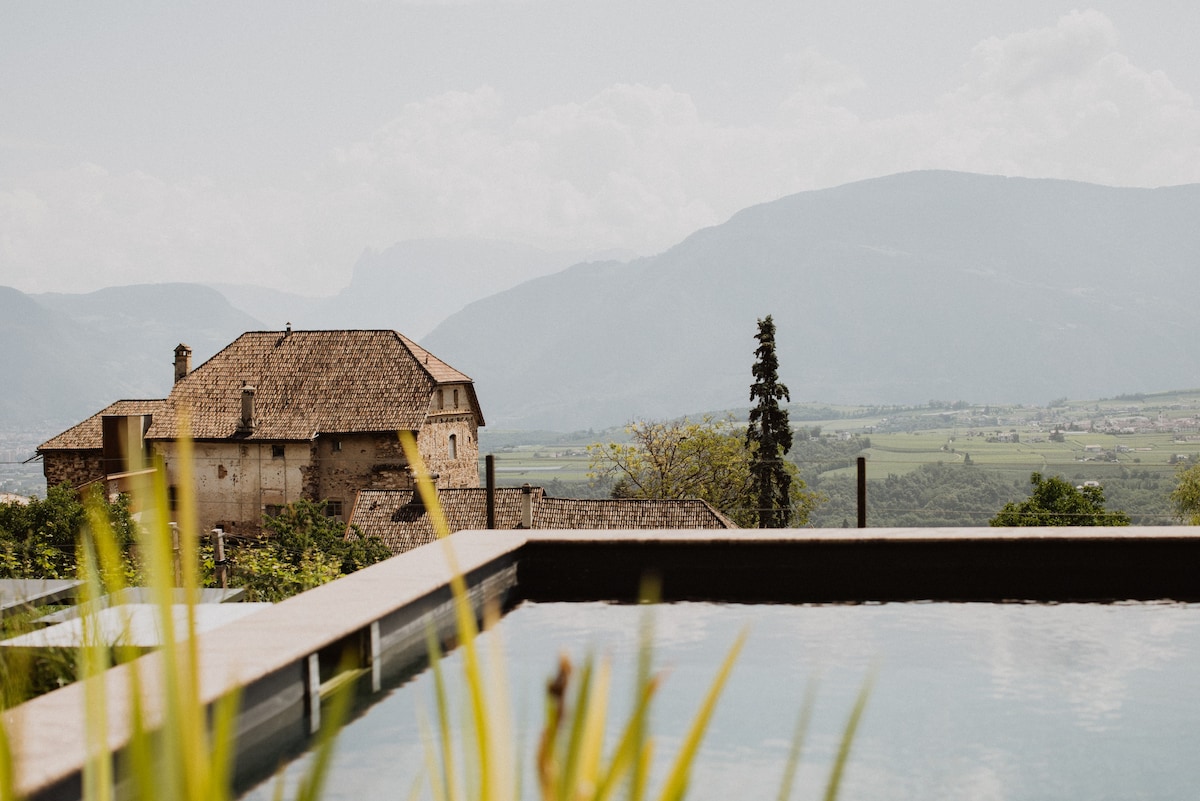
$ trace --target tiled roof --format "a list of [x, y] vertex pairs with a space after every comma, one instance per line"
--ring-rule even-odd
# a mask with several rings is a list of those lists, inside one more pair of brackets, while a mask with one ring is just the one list
[[546, 497], [534, 509], [534, 527], [541, 529], [656, 529], [737, 528], [736, 524], [703, 500], [593, 499], [553, 498]]
[[[410, 490], [362, 490], [358, 494], [349, 523], [358, 527], [366, 536], [379, 536], [394, 553], [401, 553], [437, 539], [430, 517], [423, 505], [414, 501], [414, 492]], [[437, 491], [450, 532], [468, 529], [482, 529], [486, 527], [486, 488], [448, 488]], [[496, 527], [506, 529], [518, 528], [521, 518], [521, 488], [498, 488], [496, 492]], [[542, 494], [541, 488], [534, 488], [534, 503]]]
[[103, 446], [102, 418], [107, 415], [121, 415], [158, 414], [166, 402], [165, 400], [122, 400], [114, 403], [80, 423], [39, 446], [38, 451], [61, 450], [101, 450]]
[[[320, 432], [351, 432], [417, 430], [424, 424], [433, 390], [438, 384], [465, 383], [479, 425], [483, 423], [470, 379], [397, 332], [386, 330], [327, 330], [317, 331], [247, 332], [173, 386], [161, 414], [157, 414], [147, 435], [148, 439], [170, 439], [181, 435], [183, 415], [189, 416], [192, 436], [199, 439], [295, 440], [308, 439]], [[255, 387], [255, 425], [250, 432], [239, 432], [242, 386]]]
[[[542, 488], [534, 487], [532, 491], [533, 527], [539, 529], [647, 529], [736, 528], [736, 524], [702, 500], [580, 499], [547, 498]], [[412, 490], [364, 490], [359, 493], [349, 521], [367, 535], [379, 536], [394, 553], [400, 553], [437, 540], [429, 515], [423, 505], [415, 501]], [[450, 532], [486, 528], [486, 488], [449, 488], [439, 490], [438, 495]], [[518, 488], [497, 488], [495, 504], [496, 529], [517, 529], [521, 519], [522, 490]]]

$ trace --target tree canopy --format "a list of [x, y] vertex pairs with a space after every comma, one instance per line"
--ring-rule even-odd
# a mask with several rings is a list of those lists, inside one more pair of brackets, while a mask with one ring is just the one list
[[1125, 526], [1130, 524], [1129, 516], [1121, 511], [1105, 511], [1103, 489], [1095, 484], [1077, 487], [1057, 476], [1046, 478], [1039, 472], [1032, 472], [1030, 481], [1033, 488], [1029, 499], [1019, 503], [1009, 502], [989, 522], [991, 526]]
[[[590, 459], [589, 477], [614, 481], [613, 497], [660, 499], [703, 499], [743, 527], [757, 524], [756, 503], [751, 466], [751, 449], [740, 429], [731, 418], [712, 419], [706, 416], [700, 423], [685, 419], [666, 422], [638, 421], [625, 426], [630, 442], [597, 443], [588, 447]], [[807, 492], [794, 464], [786, 463], [790, 479], [786, 522], [791, 525], [804, 525], [819, 499], [815, 494]]]
[[1175, 511], [1181, 520], [1191, 525], [1200, 525], [1200, 464], [1189, 466], [1182, 466], [1178, 469], [1176, 486], [1169, 496]]
[[[86, 520], [84, 501], [76, 490], [67, 484], [49, 487], [45, 499], [32, 498], [28, 503], [0, 503], [0, 578], [76, 578], [76, 543]], [[90, 491], [90, 500], [104, 509], [120, 546], [127, 551], [133, 542], [134, 528], [127, 496], [122, 495], [110, 502], [104, 496], [101, 487], [95, 486]]]
[[754, 404], [750, 411], [746, 439], [751, 452], [750, 469], [755, 505], [755, 521], [760, 528], [788, 526], [791, 517], [790, 488], [793, 478], [783, 458], [791, 448], [792, 437], [787, 410], [779, 402], [791, 400], [788, 389], [778, 378], [778, 361], [775, 349], [775, 324], [769, 315], [758, 321], [756, 360], [752, 368], [753, 382], [750, 389], [750, 399]]
[[263, 517], [264, 537], [255, 541], [230, 544], [229, 555], [235, 567], [232, 585], [245, 587], [250, 600], [277, 601], [332, 580], [392, 556], [391, 552], [379, 538], [362, 536], [356, 528], [352, 528], [352, 536], [346, 537], [347, 525], [335, 517], [326, 515], [325, 503], [300, 500], [283, 507], [277, 515]]

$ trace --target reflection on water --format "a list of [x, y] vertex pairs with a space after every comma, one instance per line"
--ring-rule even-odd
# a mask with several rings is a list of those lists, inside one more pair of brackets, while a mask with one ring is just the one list
[[[1200, 722], [1200, 607], [1174, 604], [1087, 605], [903, 604], [852, 606], [740, 606], [690, 603], [654, 607], [657, 663], [669, 671], [654, 723], [662, 754], [673, 750], [721, 658], [741, 627], [750, 627], [750, 637], [712, 724], [691, 786], [692, 801], [775, 798], [796, 715], [809, 677], [819, 679], [818, 702], [794, 798], [818, 798], [841, 730], [863, 677], [877, 664], [878, 678], [857, 738], [841, 796], [847, 799], [1192, 799], [1200, 782], [1197, 726]], [[617, 700], [630, 697], [640, 607], [599, 604], [529, 604], [507, 615], [495, 635], [502, 638], [526, 755], [531, 754], [541, 716], [541, 689], [562, 650], [579, 657], [590, 651], [611, 655], [619, 676], [613, 687]], [[432, 707], [429, 676], [425, 674], [382, 699], [343, 733], [328, 800], [406, 797], [422, 766], [417, 714]], [[247, 795], [255, 801], [271, 798], [269, 786]], [[459, 667], [452, 655], [449, 676]]]

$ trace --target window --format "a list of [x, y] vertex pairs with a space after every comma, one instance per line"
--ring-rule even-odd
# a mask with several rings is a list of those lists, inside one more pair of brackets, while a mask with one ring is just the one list
[[342, 442], [339, 438], [332, 441], [332, 451], [336, 452], [340, 452], [342, 449]]
[[450, 434], [448, 440], [448, 450], [450, 459], [457, 459], [457, 434]]
[[285, 446], [281, 444], [276, 444], [271, 446], [271, 454], [273, 459], [281, 459], [285, 457]]
[[453, 393], [453, 405], [455, 409], [459, 409], [459, 390], [454, 388]]
[[437, 408], [440, 410], [444, 409], [444, 390], [439, 388], [437, 391]]
[[325, 507], [325, 515], [328, 517], [342, 517], [343, 513], [343, 505], [341, 500], [327, 500]]

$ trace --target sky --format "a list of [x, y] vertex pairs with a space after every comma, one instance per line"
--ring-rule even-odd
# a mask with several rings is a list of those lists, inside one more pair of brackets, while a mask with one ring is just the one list
[[410, 238], [499, 238], [551, 250], [653, 254], [745, 207], [796, 193], [909, 170], [934, 168], [1145, 187], [1200, 182], [1200, 51], [1191, 40], [1200, 26], [1200, 4], [1190, 0], [1115, 0], [1082, 7], [1053, 0], [847, 0], [841, 3], [778, 0], [248, 0], [84, 2], [0, 0], [0, 283], [27, 292], [83, 292], [110, 285], [166, 281], [253, 283], [314, 295], [333, 294], [347, 283], [358, 256]]

